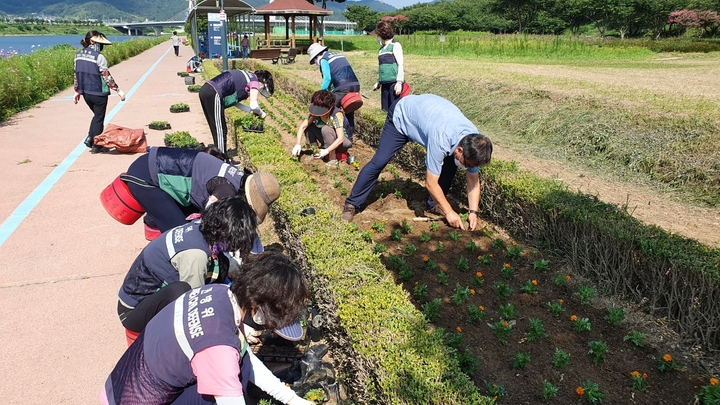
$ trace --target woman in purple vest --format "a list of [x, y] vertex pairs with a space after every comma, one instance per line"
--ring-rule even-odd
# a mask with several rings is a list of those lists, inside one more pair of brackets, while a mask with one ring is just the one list
[[108, 148], [94, 145], [94, 137], [102, 133], [104, 129], [104, 122], [110, 89], [116, 91], [121, 101], [125, 101], [125, 94], [119, 88], [108, 69], [108, 60], [100, 53], [105, 45], [112, 44], [102, 33], [93, 30], [88, 32], [81, 42], [83, 49], [76, 53], [74, 64], [74, 88], [75, 92], [74, 103], [78, 104], [81, 94], [94, 115], [91, 121], [88, 133], [84, 141], [85, 145], [90, 148], [92, 154], [106, 152]]
[[198, 404], [243, 405], [248, 382], [252, 382], [282, 404], [299, 405], [314, 404], [301, 398], [274, 376], [248, 348], [245, 335], [243, 319], [249, 317], [271, 329], [288, 325], [298, 318], [309, 295], [307, 283], [300, 270], [285, 256], [275, 253], [265, 253], [242, 265], [240, 271], [231, 273], [232, 286], [215, 284], [197, 288], [186, 293], [158, 313], [120, 359], [108, 378], [100, 395], [101, 402], [105, 405], [141, 404], [172, 405]]

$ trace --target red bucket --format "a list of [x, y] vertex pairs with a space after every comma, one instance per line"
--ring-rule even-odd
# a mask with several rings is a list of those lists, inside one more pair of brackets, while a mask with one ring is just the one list
[[344, 96], [341, 100], [341, 105], [345, 113], [351, 113], [359, 109], [363, 104], [363, 102], [360, 94], [356, 92], [350, 92]]
[[100, 198], [101, 202], [106, 211], [116, 220], [126, 225], [131, 225], [141, 218], [145, 211], [135, 199], [130, 192], [126, 183], [118, 177], [100, 193]]
[[401, 92], [400, 97], [401, 98], [405, 97], [411, 93], [411, 89], [410, 85], [406, 82], [403, 82], [402, 88]]

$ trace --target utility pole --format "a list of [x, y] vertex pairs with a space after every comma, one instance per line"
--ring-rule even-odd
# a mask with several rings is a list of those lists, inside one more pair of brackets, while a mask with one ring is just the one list
[[219, 0], [220, 15], [221, 31], [221, 49], [222, 55], [223, 71], [228, 70], [227, 49], [227, 16], [224, 10], [224, 0]]

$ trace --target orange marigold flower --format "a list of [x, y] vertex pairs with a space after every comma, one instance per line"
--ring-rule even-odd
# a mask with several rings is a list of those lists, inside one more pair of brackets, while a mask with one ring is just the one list
[[507, 327], [509, 326], [508, 322], [504, 321], [501, 323], [502, 328], [503, 327]]
[[718, 385], [719, 380], [716, 378], [710, 378], [709, 383], [710, 381], [710, 385], [714, 386]]
[[508, 263], [505, 263], [504, 266], [505, 268], [509, 268], [512, 266]]
[[537, 286], [538, 285], [538, 281], [537, 280], [533, 280], [531, 281], [534, 286]]
[[462, 332], [462, 328], [459, 326], [457, 328], [456, 326], [456, 330], [459, 332]]
[[476, 293], [474, 289], [470, 289], [469, 291], [471, 295], [475, 295], [475, 293]]
[[577, 319], [578, 319], [576, 315], [571, 315], [570, 320], [573, 322], [577, 321]]
[[369, 232], [371, 233], [375, 233], [375, 230], [374, 229], [370, 229]]
[[512, 244], [514, 246], [518, 245], [517, 244], [517, 242], [513, 241]]
[[578, 395], [584, 395], [584, 389], [580, 386], [578, 386], [575, 391]]
[[647, 379], [648, 376], [647, 373], [643, 373], [642, 377], [643, 379]]
[[558, 301], [561, 305], [562, 303], [563, 305], [564, 301], [563, 299], [559, 299]]
[[483, 275], [482, 272], [478, 272], [480, 271], [476, 272], [476, 277], [480, 278], [484, 276]]
[[666, 362], [671, 362], [672, 360], [672, 356], [670, 354], [666, 354], [663, 356], [663, 360]]
[[639, 377], [640, 375], [641, 374], [637, 371], [633, 371], [630, 373], [632, 377]]
[[481, 305], [479, 306], [478, 307], [480, 311], [484, 311], [485, 310], [484, 306]]
[[423, 256], [423, 262], [427, 262], [429, 261], [429, 257], [427, 256]]
[[571, 278], [571, 276], [570, 275], [566, 275], [565, 279], [566, 277], [566, 280], [570, 280]]

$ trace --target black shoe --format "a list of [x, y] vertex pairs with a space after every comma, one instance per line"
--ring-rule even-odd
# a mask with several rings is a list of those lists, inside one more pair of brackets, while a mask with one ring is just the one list
[[106, 153], [110, 151], [110, 149], [108, 148], [96, 145], [93, 145], [90, 151], [93, 154], [102, 153]]
[[88, 148], [92, 148], [94, 145], [94, 138], [89, 136], [87, 136], [84, 141], [84, 143]]

